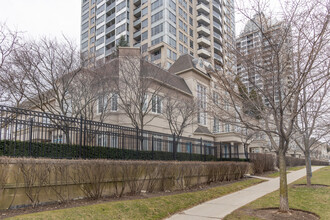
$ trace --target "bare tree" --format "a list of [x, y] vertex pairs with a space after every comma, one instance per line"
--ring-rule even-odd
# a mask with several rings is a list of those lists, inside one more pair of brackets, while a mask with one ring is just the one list
[[[260, 1], [255, 1], [256, 5], [252, 6], [255, 15], [253, 19], [250, 15], [251, 10], [239, 10], [248, 19], [252, 28], [261, 36], [259, 46], [245, 49], [248, 53], [243, 50], [232, 49], [237, 55], [239, 67], [246, 71], [248, 83], [262, 99], [250, 97], [251, 90], [244, 91], [239, 83], [235, 82], [235, 76], [220, 72], [217, 76], [220, 85], [227, 93], [227, 98], [233, 111], [225, 111], [225, 120], [230, 120], [234, 115], [238, 116], [240, 122], [246, 127], [256, 131], [263, 132], [269, 139], [279, 158], [280, 178], [280, 203], [279, 210], [285, 213], [289, 210], [285, 156], [294, 132], [294, 127], [299, 113], [309, 100], [299, 104], [300, 94], [303, 88], [307, 86], [304, 82], [311, 76], [315, 68], [329, 58], [327, 54], [329, 42], [329, 4], [325, 4], [321, 1], [308, 1], [303, 0], [286, 2], [282, 9], [282, 22], [275, 22], [263, 15], [268, 11], [263, 8], [264, 4]], [[247, 103], [252, 106], [258, 117], [252, 120], [250, 115], [244, 114], [240, 107], [243, 103]], [[325, 76], [329, 78], [329, 74], [314, 77], [312, 81], [324, 81]], [[315, 91], [320, 89], [323, 83], [319, 83]], [[246, 94], [242, 98], [242, 91]]]
[[[323, 137], [327, 135], [329, 131], [326, 127], [326, 123], [330, 108], [327, 98], [329, 87], [329, 82], [325, 83], [323, 87], [320, 90], [318, 85], [314, 85], [315, 82], [312, 82], [308, 87], [304, 87], [300, 94], [299, 104], [304, 104], [304, 105], [298, 115], [294, 129], [295, 131], [294, 140], [296, 144], [304, 154], [305, 158], [306, 169], [307, 177], [307, 186], [311, 186], [312, 171], [311, 168], [311, 153], [316, 150], [319, 146], [319, 141], [323, 139]], [[329, 74], [329, 68], [327, 63], [324, 71], [320, 70], [317, 74]], [[324, 79], [329, 81], [329, 77]], [[310, 101], [306, 103], [307, 99]]]
[[[133, 127], [140, 129], [143, 132], [144, 127], [150, 123], [154, 118], [159, 117], [162, 112], [163, 97], [161, 94], [162, 89], [167, 81], [165, 71], [158, 67], [146, 61], [139, 55], [121, 56], [119, 51], [119, 73], [118, 78], [116, 81], [116, 90], [118, 94], [118, 106], [128, 117]], [[156, 114], [149, 114], [152, 112]]]
[[11, 77], [7, 75], [8, 69], [10, 68], [9, 64], [10, 56], [17, 47], [19, 47], [19, 43], [20, 35], [19, 33], [15, 31], [11, 31], [4, 23], [0, 23], [0, 95], [0, 102], [2, 102], [6, 103], [10, 102], [12, 98], [14, 98], [16, 102], [13, 104], [15, 105], [20, 102], [22, 98], [14, 92], [11, 88], [11, 83], [20, 83], [20, 81], [16, 82]]
[[182, 136], [183, 133], [186, 128], [197, 123], [197, 119], [196, 115], [197, 111], [197, 106], [196, 101], [190, 98], [183, 98], [173, 97], [173, 94], [166, 95], [164, 101], [164, 105], [162, 114], [167, 121], [170, 129], [171, 133], [176, 135], [178, 138]]
[[[23, 107], [26, 107], [39, 110], [43, 112], [68, 117], [92, 119], [93, 114], [86, 111], [94, 111], [93, 107], [97, 99], [102, 85], [100, 80], [104, 79], [104, 77], [98, 77], [102, 74], [95, 75], [93, 71], [81, 67], [80, 53], [78, 48], [70, 41], [64, 37], [64, 41], [59, 41], [55, 39], [50, 39], [44, 38], [40, 40], [27, 42], [21, 47], [16, 49], [11, 57], [10, 68], [7, 72], [9, 79], [13, 79], [13, 83], [10, 84], [11, 88], [19, 98], [24, 98]], [[67, 120], [57, 120], [50, 117], [50, 121], [57, 125], [58, 129], [63, 131], [66, 137], [66, 142], [70, 144], [69, 129], [70, 122]]]

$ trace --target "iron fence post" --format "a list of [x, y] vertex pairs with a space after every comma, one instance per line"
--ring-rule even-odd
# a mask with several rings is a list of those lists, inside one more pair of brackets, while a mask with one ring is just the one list
[[138, 147], [139, 143], [139, 129], [137, 125], [136, 128], [136, 159], [138, 159], [139, 153], [138, 154], [139, 149], [139, 145]]
[[173, 160], [176, 160], [176, 137], [174, 132], [173, 135]]
[[152, 136], [152, 160], [154, 160], [154, 136]]
[[232, 146], [230, 142], [229, 144], [229, 158], [231, 161], [232, 157], [232, 148], [231, 150]]
[[201, 137], [200, 140], [200, 148], [201, 162], [203, 159], [203, 148], [202, 150], [203, 146], [203, 141]]
[[83, 118], [81, 115], [80, 120], [80, 146], [79, 157], [81, 158], [82, 145], [82, 141], [83, 129]]
[[125, 157], [124, 144], [124, 139], [125, 141], [124, 134], [122, 131], [122, 159], [126, 158]]
[[31, 156], [32, 141], [32, 137], [33, 131], [32, 133], [33, 125], [33, 118], [31, 118], [30, 121], [30, 127], [29, 142], [29, 156]]
[[192, 143], [190, 141], [189, 145], [190, 145], [189, 151], [190, 150], [189, 154], [190, 152], [190, 161], [192, 161]]

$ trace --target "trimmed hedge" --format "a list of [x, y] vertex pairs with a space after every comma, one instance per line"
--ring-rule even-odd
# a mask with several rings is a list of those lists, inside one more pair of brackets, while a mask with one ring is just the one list
[[[90, 159], [111, 159], [140, 160], [173, 160], [173, 152], [151, 151], [138, 151], [127, 149], [112, 148], [95, 146], [85, 146], [64, 144], [46, 143], [33, 143], [17, 141], [17, 142], [5, 140], [0, 142], [0, 156], [23, 157], [59, 158], [73, 159], [77, 158]], [[183, 161], [215, 161], [219, 159], [212, 155], [206, 155], [183, 153], [176, 153], [176, 160]], [[246, 160], [231, 158], [233, 159], [222, 159], [222, 161], [232, 160], [233, 161], [244, 161]]]

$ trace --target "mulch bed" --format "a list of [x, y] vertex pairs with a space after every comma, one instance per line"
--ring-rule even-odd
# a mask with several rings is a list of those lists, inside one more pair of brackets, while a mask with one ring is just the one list
[[71, 200], [64, 203], [56, 203], [58, 202], [47, 204], [42, 204], [35, 207], [29, 206], [23, 208], [6, 210], [0, 210], [0, 219], [3, 219], [15, 216], [20, 215], [39, 212], [61, 209], [78, 207], [109, 202], [120, 201], [140, 199], [145, 199], [155, 197], [165, 196], [178, 194], [190, 192], [194, 192], [201, 191], [216, 187], [225, 185], [230, 184], [244, 180], [244, 178], [240, 180], [231, 181], [227, 181], [201, 185], [193, 187], [189, 189], [172, 191], [161, 192], [147, 193], [142, 193], [139, 195], [124, 195], [121, 197], [103, 197], [99, 199], [95, 200], [87, 199]]
[[278, 208], [265, 208], [263, 209], [258, 209], [254, 210], [250, 209], [244, 209], [244, 213], [245, 212], [250, 216], [258, 217], [258, 218], [270, 220], [319, 220], [320, 218], [319, 216], [313, 213], [306, 211], [295, 209], [290, 209], [290, 211], [286, 213], [280, 212], [279, 213]]

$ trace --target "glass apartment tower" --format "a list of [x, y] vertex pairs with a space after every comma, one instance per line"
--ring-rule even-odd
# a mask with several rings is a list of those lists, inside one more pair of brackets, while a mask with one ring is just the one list
[[81, 35], [81, 51], [83, 56], [89, 58], [90, 62], [108, 58], [115, 49], [118, 41], [121, 36], [125, 37], [130, 47], [140, 47], [142, 55], [154, 63], [164, 68], [169, 68], [178, 57], [183, 54], [189, 54], [195, 57], [199, 57], [213, 66], [221, 70], [227, 70], [234, 71], [235, 58], [227, 52], [235, 43], [234, 0], [82, 0]]

